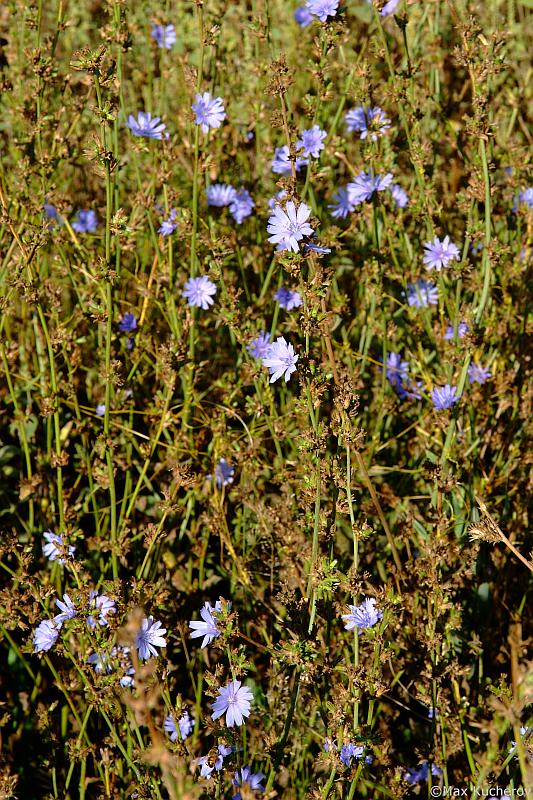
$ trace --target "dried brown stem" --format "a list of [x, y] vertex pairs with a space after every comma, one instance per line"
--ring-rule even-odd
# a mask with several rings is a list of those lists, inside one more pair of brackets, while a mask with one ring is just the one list
[[506, 536], [489, 513], [487, 508], [483, 501], [476, 495], [475, 498], [478, 505], [482, 513], [486, 516], [494, 530], [495, 530], [501, 539], [519, 560], [533, 573], [533, 563], [527, 560], [517, 549]]

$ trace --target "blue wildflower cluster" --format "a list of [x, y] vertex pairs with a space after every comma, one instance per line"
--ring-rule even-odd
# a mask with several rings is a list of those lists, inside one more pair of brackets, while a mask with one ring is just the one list
[[386, 377], [388, 382], [402, 400], [407, 398], [416, 399], [421, 399], [422, 382], [418, 381], [414, 383], [409, 379], [409, 366], [408, 362], [402, 360], [400, 354], [393, 352], [389, 352], [386, 358]]
[[365, 745], [359, 745], [349, 742], [342, 744], [340, 748], [337, 745], [330, 737], [325, 737], [323, 744], [323, 748], [326, 752], [337, 753], [340, 760], [344, 766], [348, 768], [352, 766], [352, 761], [361, 761], [363, 758], [365, 763], [372, 764], [373, 760], [371, 755], [365, 755]]
[[[56, 599], [55, 603], [60, 612], [52, 618], [41, 621], [34, 631], [32, 638], [34, 653], [47, 652], [53, 648], [65, 623], [71, 620], [80, 619], [84, 621], [89, 630], [96, 635], [99, 628], [109, 628], [109, 618], [117, 613], [117, 603], [107, 595], [91, 589], [88, 596], [76, 604], [68, 593], [64, 593], [62, 599]], [[166, 647], [166, 629], [151, 617], [143, 619], [133, 641], [140, 661], [159, 656], [158, 648]], [[130, 661], [130, 648], [122, 646], [112, 647], [107, 655], [102, 649], [102, 639], [94, 639], [100, 649], [89, 656], [88, 661], [98, 673], [108, 673], [113, 671], [113, 661], [120, 659], [126, 665], [121, 680], [121, 686], [133, 686], [134, 669]], [[47, 530], [43, 535], [45, 542], [42, 553], [50, 560], [65, 566], [73, 556], [76, 549], [71, 545], [65, 546], [63, 537]]]
[[382, 108], [378, 107], [371, 107], [362, 105], [350, 111], [345, 115], [345, 119], [347, 130], [351, 132], [358, 132], [361, 140], [368, 138], [373, 142], [377, 141], [380, 136], [384, 135], [391, 126], [391, 121], [386, 115]]
[[405, 780], [412, 785], [427, 781], [430, 773], [434, 777], [440, 777], [442, 774], [442, 770], [434, 764], [429, 767], [428, 763], [424, 761], [418, 769], [414, 769], [408, 770], [405, 774]]
[[255, 204], [249, 192], [243, 188], [237, 190], [229, 184], [212, 184], [206, 191], [207, 201], [209, 206], [220, 207], [229, 207], [229, 211], [236, 223], [240, 225], [244, 220], [252, 214]]

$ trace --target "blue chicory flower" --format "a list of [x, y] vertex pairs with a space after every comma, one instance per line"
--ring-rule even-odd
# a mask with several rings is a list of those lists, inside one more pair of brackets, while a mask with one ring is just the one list
[[461, 395], [457, 394], [457, 387], [447, 384], [442, 387], [436, 387], [431, 390], [430, 395], [435, 410], [446, 410], [452, 407], [460, 399]]
[[331, 248], [321, 246], [311, 243], [307, 243], [309, 244], [304, 244], [304, 249], [303, 247], [305, 253], [312, 252], [319, 256], [324, 255], [331, 253]]
[[299, 247], [298, 242], [302, 240], [305, 236], [310, 236], [314, 233], [311, 226], [307, 221], [311, 213], [311, 209], [306, 204], [301, 203], [297, 210], [294, 201], [287, 202], [285, 212], [281, 207], [276, 207], [269, 219], [267, 230], [270, 234], [269, 241], [276, 244], [282, 244], [294, 252], [299, 252]]
[[234, 751], [233, 747], [227, 745], [219, 744], [217, 748], [218, 754], [214, 762], [213, 762], [206, 756], [198, 758], [196, 763], [201, 766], [201, 777], [204, 777], [210, 779], [213, 771], [220, 771], [223, 766], [224, 758], [231, 754]]
[[392, 178], [392, 173], [388, 173], [384, 175], [374, 175], [369, 171], [364, 171], [355, 177], [354, 181], [349, 183], [346, 188], [349, 201], [352, 205], [356, 206], [373, 198], [374, 193], [383, 191], [391, 186]]
[[380, 12], [380, 16], [386, 17], [392, 15], [396, 10], [399, 4], [400, 0], [388, 0], [383, 7]]
[[207, 310], [214, 302], [213, 298], [217, 290], [216, 285], [205, 276], [195, 278], [190, 278], [186, 283], [182, 294], [188, 301], [189, 306], [194, 307], [198, 307]]
[[418, 280], [416, 284], [408, 283], [407, 286], [406, 298], [408, 302], [409, 306], [419, 307], [426, 307], [430, 305], [436, 305], [438, 302], [438, 289], [436, 285], [430, 281]]
[[75, 617], [77, 613], [75, 606], [67, 593], [63, 594], [63, 600], [56, 599], [56, 604], [62, 613], [55, 615], [54, 620], [59, 629], [61, 628], [64, 622]]
[[123, 688], [134, 688], [134, 680], [135, 670], [131, 662], [130, 652], [130, 648], [126, 646], [120, 645], [116, 648], [116, 652], [114, 647], [112, 651], [112, 655], [117, 655], [120, 661], [120, 665], [124, 673], [119, 682]]
[[63, 225], [63, 220], [58, 211], [56, 207], [45, 199], [43, 206], [43, 211], [46, 218], [52, 222], [48, 225], [48, 229], [52, 229], [56, 223], [59, 226]]
[[491, 376], [491, 372], [486, 368], [480, 365], [473, 362], [469, 366], [467, 372], [468, 379], [470, 384], [477, 383], [483, 385]]
[[135, 643], [138, 650], [138, 656], [143, 661], [148, 660], [151, 656], [158, 657], [157, 647], [166, 647], [166, 641], [163, 635], [168, 631], [160, 625], [162, 624], [158, 621], [154, 621], [153, 616], [142, 619], [141, 627], [136, 636]]
[[165, 26], [156, 24], [153, 24], [151, 35], [152, 39], [154, 39], [160, 49], [171, 49], [177, 40], [175, 29], [173, 23]]
[[321, 130], [319, 126], [315, 124], [312, 128], [308, 129], [302, 130], [301, 135], [301, 139], [296, 142], [296, 149], [303, 149], [303, 153], [304, 157], [308, 157], [319, 158], [321, 149], [324, 149], [324, 140], [327, 136], [326, 131]]
[[137, 320], [136, 316], [132, 313], [126, 312], [123, 316], [118, 326], [120, 331], [124, 333], [133, 333], [137, 328]]
[[345, 625], [345, 630], [353, 630], [357, 625], [360, 635], [362, 630], [372, 627], [378, 623], [383, 618], [383, 612], [376, 607], [376, 600], [373, 598], [367, 598], [358, 606], [352, 605], [348, 605], [349, 613], [342, 615]]
[[39, 624], [35, 630], [32, 639], [34, 647], [34, 652], [46, 652], [53, 647], [58, 637], [60, 628], [55, 622], [54, 620], [45, 620]]
[[209, 92], [197, 93], [192, 108], [196, 115], [196, 124], [200, 126], [203, 132], [207, 134], [210, 128], [216, 129], [220, 127], [226, 116], [223, 99], [220, 97], [212, 98]]
[[294, 18], [297, 23], [303, 28], [307, 27], [313, 22], [314, 18], [312, 14], [304, 7], [298, 7], [294, 13]]
[[262, 359], [267, 355], [270, 345], [270, 334], [263, 331], [261, 331], [256, 338], [251, 341], [247, 346], [248, 353], [256, 359]]
[[[236, 771], [232, 783], [235, 787], [247, 787], [249, 791], [263, 793], [265, 789], [261, 782], [265, 777], [263, 773], [252, 773], [250, 766], [245, 766]], [[232, 800], [242, 800], [241, 792], [237, 792], [232, 798]]]
[[116, 603], [105, 594], [99, 595], [98, 592], [93, 590], [89, 595], [89, 610], [93, 609], [98, 613], [97, 620], [92, 614], [88, 616], [87, 623], [90, 628], [94, 628], [98, 623], [101, 626], [107, 626], [108, 624], [107, 615], [116, 612]]
[[105, 672], [110, 675], [113, 671], [113, 659], [119, 659], [120, 666], [125, 674], [120, 679], [120, 685], [124, 688], [131, 688], [134, 684], [134, 678], [135, 670], [130, 659], [130, 648], [122, 645], [113, 646], [110, 653], [98, 652], [93, 653], [87, 658], [88, 663], [92, 665], [97, 673]]
[[439, 238], [435, 237], [433, 241], [424, 243], [425, 254], [422, 261], [426, 265], [426, 269], [431, 270], [435, 269], [439, 271], [444, 267], [448, 267], [452, 260], [460, 261], [460, 254], [456, 245], [451, 241], [449, 236], [445, 236], [441, 243]]
[[274, 382], [284, 375], [285, 381], [288, 382], [293, 372], [296, 371], [296, 366], [299, 356], [295, 354], [293, 346], [286, 341], [284, 337], [278, 337], [276, 341], [270, 345], [267, 354], [263, 359], [263, 365], [268, 368], [271, 376], [270, 383]]
[[344, 218], [354, 211], [356, 206], [352, 201], [347, 188], [341, 187], [333, 194], [334, 203], [327, 206], [331, 211], [332, 216], [336, 218]]
[[421, 399], [424, 386], [422, 382], [418, 381], [414, 383], [408, 380], [401, 386], [398, 390], [399, 395], [402, 400], [406, 398], [413, 399]]
[[358, 760], [362, 758], [364, 754], [364, 746], [360, 745], [356, 745], [352, 743], [348, 743], [342, 745], [339, 755], [341, 760], [345, 765], [346, 767], [350, 767], [352, 759], [353, 758]]
[[[204, 637], [200, 647], [203, 648], [211, 644], [213, 640], [219, 636], [221, 632], [217, 625], [218, 620], [215, 618], [222, 612], [222, 603], [219, 599], [213, 607], [209, 602], [206, 602], [200, 612], [203, 621], [195, 620], [189, 621], [189, 626], [193, 632], [189, 635], [192, 638]], [[228, 609], [231, 609], [231, 602], [227, 601]]]
[[371, 107], [362, 105], [347, 112], [345, 116], [345, 121], [349, 132], [360, 132], [360, 139], [370, 138], [370, 140], [375, 142], [381, 136], [391, 127], [390, 120], [379, 106]]
[[[428, 781], [429, 771], [428, 763], [424, 760], [417, 771], [417, 769], [408, 770], [405, 774], [405, 778], [408, 783], [412, 785], [418, 783]], [[442, 770], [434, 764], [431, 767], [431, 774], [436, 777], [442, 776]]]
[[234, 479], [235, 469], [229, 464], [225, 458], [220, 458], [215, 468], [215, 480], [217, 488], [221, 489], [223, 487], [232, 484]]
[[[151, 139], [160, 140], [163, 138], [163, 134], [166, 128], [165, 124], [161, 122], [161, 118], [156, 116], [152, 118], [151, 112], [138, 112], [137, 119], [132, 115], [129, 115], [127, 125], [134, 136], [142, 137]], [[164, 136], [168, 139], [168, 133]]]
[[339, 0], [307, 0], [306, 4], [306, 8], [313, 16], [318, 18], [322, 22], [326, 22], [329, 16], [334, 17], [337, 13], [339, 4]]
[[88, 663], [94, 668], [95, 672], [100, 673], [105, 671], [108, 675], [113, 671], [112, 659], [116, 652], [116, 648], [113, 648], [110, 654], [96, 652], [89, 655], [87, 659]]
[[402, 187], [397, 184], [391, 184], [390, 189], [391, 195], [395, 204], [395, 208], [406, 208], [409, 202], [409, 198], [407, 193]]
[[177, 209], [171, 209], [170, 213], [168, 218], [162, 221], [160, 226], [158, 229], [158, 233], [165, 237], [171, 235], [175, 231], [177, 227], [177, 223], [175, 221], [177, 214]]
[[98, 225], [97, 215], [96, 215], [95, 211], [90, 209], [91, 210], [79, 210], [75, 220], [72, 224], [72, 229], [79, 233], [92, 233], [97, 229]]
[[463, 339], [469, 329], [469, 327], [465, 321], [461, 321], [455, 330], [454, 326], [451, 321], [448, 321], [447, 327], [444, 336], [444, 340], [453, 340], [457, 334], [458, 339]]
[[533, 187], [529, 187], [519, 193], [518, 199], [520, 204], [525, 204], [531, 209], [533, 209]]
[[255, 204], [249, 192], [246, 189], [242, 188], [236, 192], [229, 206], [229, 210], [231, 215], [238, 224], [242, 223], [244, 219], [251, 215], [252, 211], [255, 206]]
[[386, 358], [386, 363], [385, 367], [386, 371], [386, 377], [390, 385], [401, 395], [404, 391], [404, 384], [408, 379], [409, 367], [408, 362], [402, 360], [400, 354], [393, 352], [388, 352]]
[[[388, 0], [379, 12], [380, 16], [385, 17], [392, 15], [396, 10], [399, 4], [400, 0]], [[367, 0], [368, 3], [371, 4], [373, 0]], [[374, 5], [376, 4], [375, 0], [374, 1]]]
[[298, 291], [292, 291], [282, 286], [274, 295], [274, 297], [278, 302], [281, 308], [288, 310], [300, 307], [302, 304], [302, 298]]
[[75, 551], [75, 547], [71, 545], [66, 546], [62, 535], [54, 533], [50, 529], [42, 534], [47, 543], [43, 545], [43, 554], [51, 561], [56, 561], [61, 565], [66, 564], [66, 558], [72, 558]]
[[[290, 175], [292, 171], [291, 161], [289, 157], [290, 153], [288, 145], [283, 146], [275, 149], [274, 159], [272, 161], [271, 166], [272, 170], [275, 174]], [[307, 159], [296, 157], [295, 162], [295, 169], [297, 171], [309, 163]]]
[[[363, 757], [365, 748], [361, 745], [357, 745], [348, 742], [342, 745], [339, 755], [341, 761], [348, 767], [351, 765], [352, 758], [359, 759]], [[327, 752], [338, 752], [338, 748], [335, 742], [330, 737], [325, 737], [323, 744], [323, 749]], [[365, 761], [370, 764], [373, 761], [372, 756], [366, 756]]]
[[249, 716], [251, 704], [253, 700], [252, 692], [246, 687], [242, 685], [241, 681], [233, 680], [224, 687], [219, 688], [218, 692], [218, 696], [213, 704], [211, 704], [212, 712], [212, 719], [215, 720], [225, 714], [227, 727], [239, 726], [243, 724], [245, 718]]
[[268, 200], [268, 205], [269, 209], [273, 210], [280, 205], [280, 201], [285, 198], [287, 194], [286, 190], [281, 190], [273, 197]]
[[210, 185], [207, 189], [206, 192], [207, 201], [209, 206], [220, 207], [225, 207], [230, 205], [235, 200], [237, 193], [232, 185], [215, 183]]
[[179, 738], [184, 741], [191, 733], [194, 727], [194, 720], [186, 709], [177, 722], [173, 715], [168, 715], [164, 722], [164, 729], [168, 734], [172, 742], [175, 742]]

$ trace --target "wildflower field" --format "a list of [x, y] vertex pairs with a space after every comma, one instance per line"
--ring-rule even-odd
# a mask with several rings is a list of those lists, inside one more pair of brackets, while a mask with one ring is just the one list
[[206, 798], [314, 800], [501, 795], [512, 798], [533, 792], [532, 541], [528, 534], [532, 466], [531, 299], [533, 254], [531, 0], [121, 0], [3, 0], [0, 9], [0, 799]]

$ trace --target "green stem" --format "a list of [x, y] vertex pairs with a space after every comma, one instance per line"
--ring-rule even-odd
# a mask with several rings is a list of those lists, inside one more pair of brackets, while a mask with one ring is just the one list
[[[3, 342], [0, 342], [0, 349], [10, 397], [15, 410], [15, 418], [17, 421], [17, 425], [19, 432], [19, 436], [24, 454], [28, 481], [31, 481], [33, 475], [32, 470], [31, 459], [28, 441], [24, 424], [22, 412], [18, 403], [11, 377], [9, 366]], [[34, 517], [34, 503], [31, 494], [28, 501], [29, 507], [28, 530], [33, 533]]]
[[[192, 209], [192, 231], [190, 261], [190, 276], [194, 278], [196, 274], [197, 258], [196, 250], [197, 244], [198, 212], [199, 176], [199, 146], [200, 126], [196, 125], [195, 129], [194, 150], [194, 165], [193, 186]], [[203, 8], [202, 3], [197, 3], [198, 21], [198, 33], [200, 45], [199, 63], [197, 77], [196, 88], [197, 94], [201, 91], [203, 79], [204, 49]]]
[[483, 171], [485, 191], [485, 235], [483, 253], [483, 285], [480, 302], [476, 314], [476, 323], [479, 324], [481, 320], [489, 298], [491, 278], [491, 266], [489, 250], [491, 238], [491, 189], [485, 141], [481, 138], [480, 143], [480, 153]]
[[296, 673], [291, 694], [289, 710], [286, 718], [283, 732], [276, 746], [276, 755], [268, 777], [267, 784], [265, 788], [265, 794], [268, 794], [273, 785], [275, 777], [283, 756], [283, 751], [288, 738], [296, 705], [299, 689], [301, 673], [299, 668]]
[[[105, 371], [106, 375], [105, 396], [104, 431], [106, 461], [109, 485], [111, 532], [111, 559], [113, 578], [118, 578], [117, 539], [117, 511], [116, 492], [112, 450], [110, 446], [110, 411], [113, 383], [111, 371], [111, 356], [113, 305], [112, 286], [110, 277], [107, 276], [106, 293], [107, 319], [105, 345]], [[105, 255], [106, 269], [111, 270], [111, 223], [113, 196], [109, 160], [105, 159], [106, 212], [105, 245]], [[95, 87], [97, 98], [98, 108], [103, 116], [103, 103], [101, 89], [98, 77], [95, 75]], [[101, 129], [102, 146], [107, 152], [107, 135], [105, 123], [102, 118]]]

